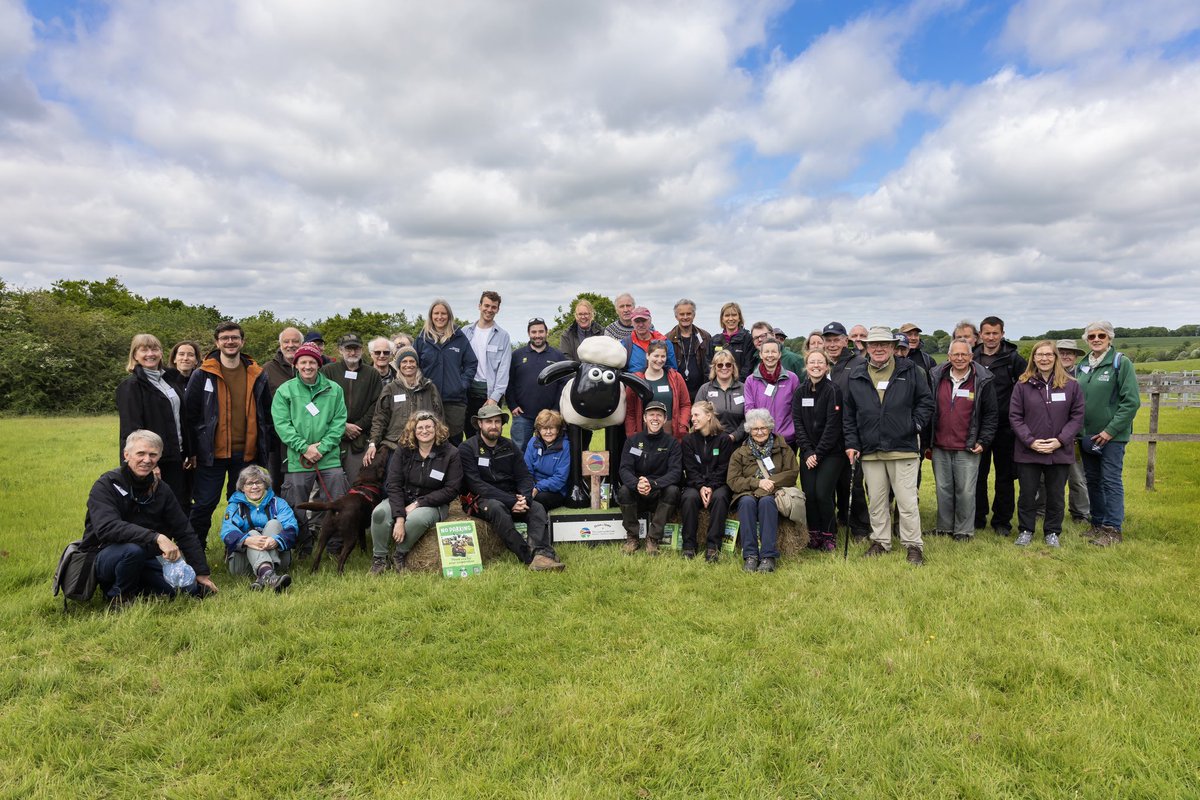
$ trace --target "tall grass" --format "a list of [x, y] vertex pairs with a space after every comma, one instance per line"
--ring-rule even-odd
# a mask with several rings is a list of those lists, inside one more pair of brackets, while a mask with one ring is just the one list
[[[770, 576], [743, 574], [732, 559], [715, 566], [669, 558], [622, 557], [614, 547], [560, 546], [568, 570], [561, 575], [531, 574], [506, 556], [475, 579], [451, 582], [435, 575], [367, 577], [365, 558], [354, 555], [345, 574], [300, 572], [288, 595], [258, 595], [217, 569], [220, 594], [206, 601], [146, 602], [118, 615], [75, 608], [64, 615], [47, 590], [60, 547], [79, 534], [89, 484], [115, 459], [116, 419], [0, 420], [6, 455], [0, 465], [0, 660], [1, 797], [485, 797], [489, 798], [846, 797], [1197, 797], [1200, 789], [1195, 753], [1200, 705], [1192, 686], [1200, 661], [1196, 536], [1200, 450], [1194, 445], [1160, 445], [1157, 493], [1141, 490], [1146, 447], [1132, 444], [1127, 461], [1128, 519], [1126, 544], [1102, 551], [1069, 532], [1061, 550], [1021, 549], [987, 532], [970, 545], [931, 539], [925, 569], [910, 569], [899, 555], [871, 561], [807, 554]], [[1164, 409], [1164, 430], [1196, 430], [1200, 413]], [[932, 480], [926, 466], [921, 509], [930, 528]]]

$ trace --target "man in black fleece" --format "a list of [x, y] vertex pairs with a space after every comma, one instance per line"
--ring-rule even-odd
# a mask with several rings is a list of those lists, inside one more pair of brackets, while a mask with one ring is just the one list
[[666, 419], [666, 407], [661, 401], [649, 401], [643, 412], [644, 430], [627, 439], [620, 462], [618, 500], [626, 533], [623, 551], [632, 555], [639, 547], [638, 512], [652, 512], [646, 544], [647, 555], [657, 555], [666, 523], [679, 503], [680, 493], [679, 483], [682, 476], [682, 459], [680, 445], [675, 438], [663, 429]]

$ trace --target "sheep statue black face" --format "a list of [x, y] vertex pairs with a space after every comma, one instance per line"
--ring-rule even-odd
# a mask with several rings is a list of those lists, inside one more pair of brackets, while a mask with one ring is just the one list
[[580, 361], [564, 361], [551, 364], [540, 373], [538, 380], [541, 385], [553, 383], [568, 375], [574, 375], [564, 385], [560, 400], [561, 412], [568, 423], [592, 430], [596, 430], [623, 422], [626, 412], [624, 385], [628, 385], [646, 403], [652, 399], [652, 390], [644, 379], [622, 371], [628, 357], [623, 344], [607, 336], [593, 336], [580, 343], [577, 352]]

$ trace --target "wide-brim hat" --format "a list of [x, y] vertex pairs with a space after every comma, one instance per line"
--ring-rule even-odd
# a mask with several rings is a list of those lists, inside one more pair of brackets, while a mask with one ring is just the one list
[[1080, 346], [1076, 340], [1070, 339], [1060, 339], [1055, 344], [1056, 349], [1061, 350], [1070, 350], [1080, 354], [1088, 352]]
[[896, 336], [889, 327], [880, 325], [869, 327], [868, 335], [864, 342], [871, 343], [896, 343]]
[[471, 419], [473, 424], [477, 427], [480, 420], [500, 417], [503, 424], [508, 424], [510, 419], [508, 414], [501, 410], [500, 406], [493, 404], [489, 404], [482, 407]]

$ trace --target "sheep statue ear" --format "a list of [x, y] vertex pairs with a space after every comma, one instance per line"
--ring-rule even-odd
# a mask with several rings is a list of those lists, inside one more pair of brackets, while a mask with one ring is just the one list
[[629, 355], [624, 345], [620, 342], [607, 336], [593, 336], [582, 341], [577, 348], [577, 356], [579, 361], [597, 364], [620, 370], [626, 366]]
[[575, 373], [579, 365], [577, 361], [563, 361], [555, 362], [546, 366], [538, 376], [538, 384], [543, 385], [550, 384]]
[[634, 374], [624, 372], [620, 374], [620, 381], [631, 388], [639, 397], [643, 404], [648, 403], [653, 397], [653, 391], [650, 385], [642, 378]]

